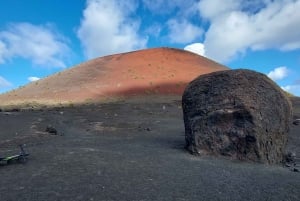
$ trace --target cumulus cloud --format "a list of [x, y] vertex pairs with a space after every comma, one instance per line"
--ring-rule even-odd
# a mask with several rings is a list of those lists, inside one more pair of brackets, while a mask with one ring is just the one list
[[[245, 5], [243, 0], [227, 0], [225, 5], [222, 0], [201, 0], [198, 5], [199, 11], [201, 16], [207, 18], [209, 21], [210, 25], [205, 35], [204, 45], [205, 45], [207, 56], [220, 62], [228, 62], [241, 54], [243, 55], [248, 49], [255, 50], [277, 49], [283, 51], [288, 51], [298, 49], [300, 48], [300, 29], [298, 28], [300, 23], [300, 0], [294, 0], [272, 1], [267, 0], [255, 1], [251, 3], [256, 5], [254, 10], [247, 9], [249, 3]], [[218, 4], [223, 6], [214, 6]]]
[[187, 16], [192, 14], [190, 13], [193, 13], [197, 11], [196, 7], [195, 6], [195, 0], [170, 0], [142, 0], [144, 6], [148, 9], [153, 13], [163, 15], [171, 14], [176, 10], [180, 16]]
[[77, 34], [83, 46], [85, 54], [88, 58], [92, 58], [105, 55], [134, 50], [141, 49], [146, 47], [147, 38], [138, 35], [139, 25], [139, 21], [130, 18], [130, 14], [134, 12], [136, 8], [134, 1], [100, 0], [89, 0], [83, 13], [83, 17], [79, 28]]
[[59, 67], [67, 67], [62, 59], [65, 59], [70, 51], [65, 38], [61, 35], [55, 32], [54, 28], [49, 25], [43, 26], [38, 26], [28, 23], [15, 23], [9, 25], [7, 29], [0, 31], [0, 64], [15, 57], [18, 57], [31, 60], [33, 64], [42, 66]]
[[233, 0], [226, 0], [226, 3], [224, 3], [224, 0], [201, 0], [198, 5], [200, 12], [201, 16], [207, 19], [209, 19], [211, 20], [216, 17], [222, 16], [222, 15], [235, 10], [239, 8], [239, 1]]
[[205, 56], [205, 48], [203, 44], [201, 43], [195, 43], [188, 45], [185, 47], [184, 46], [184, 50], [185, 50], [198, 54], [202, 56]]
[[[175, 2], [171, 2], [168, 0], [143, 0], [143, 4], [152, 12], [164, 14], [171, 12], [173, 12], [171, 11], [179, 5], [176, 4], [176, 0]], [[169, 9], [160, 9], [164, 6], [168, 8]]]
[[161, 33], [162, 29], [162, 25], [158, 23], [155, 23], [145, 29], [144, 33], [145, 31], [145, 35], [146, 34], [156, 37], [159, 37]]
[[4, 54], [7, 52], [5, 43], [3, 43], [0, 39], [0, 64], [5, 62]]
[[168, 26], [170, 31], [169, 36], [171, 42], [176, 43], [188, 43], [192, 42], [199, 37], [202, 37], [204, 30], [194, 25], [186, 20], [182, 20], [180, 21], [173, 19], [172, 19], [168, 21]]
[[11, 87], [13, 85], [11, 83], [1, 76], [0, 77], [0, 89], [3, 88]]
[[275, 68], [274, 70], [270, 71], [267, 75], [268, 77], [275, 81], [281, 80], [287, 77], [289, 73], [289, 71], [287, 67], [283, 66], [281, 67]]
[[300, 97], [300, 84], [298, 85], [289, 85], [281, 87], [282, 89], [292, 94]]
[[40, 78], [38, 77], [31, 76], [33, 77], [28, 77], [28, 79], [31, 83], [32, 82], [40, 80]]

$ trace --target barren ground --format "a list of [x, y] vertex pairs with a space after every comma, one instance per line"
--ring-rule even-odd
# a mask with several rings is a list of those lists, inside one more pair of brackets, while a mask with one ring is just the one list
[[[6, 112], [0, 112], [0, 156], [18, 153], [18, 144], [27, 143], [26, 149], [30, 154], [28, 162], [23, 164], [0, 165], [0, 201], [69, 200], [137, 200], [226, 200], [230, 201], [239, 200], [300, 200], [300, 174], [280, 165], [273, 166], [226, 160], [221, 158], [207, 157], [198, 157], [191, 155], [184, 150], [184, 131], [180, 101], [157, 100], [151, 103], [135, 101], [122, 101], [108, 104], [88, 105], [77, 107], [47, 109], [36, 111]], [[288, 149], [293, 151], [300, 157], [300, 126], [292, 125], [289, 137]], [[300, 118], [300, 99], [293, 99], [294, 105], [295, 118]], [[48, 124], [53, 125], [58, 131], [58, 135], [54, 135], [44, 132]]]

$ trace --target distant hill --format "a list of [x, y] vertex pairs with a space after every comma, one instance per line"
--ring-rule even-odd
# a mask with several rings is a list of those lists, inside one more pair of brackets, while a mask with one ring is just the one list
[[103, 100], [108, 98], [123, 97], [157, 95], [181, 95], [188, 83], [199, 75], [221, 70], [229, 69], [224, 66], [206, 58], [187, 51], [170, 48], [154, 48], [149, 49], [120, 54], [113, 55], [97, 58], [83, 63], [38, 81], [31, 83], [13, 91], [0, 95], [0, 105], [12, 103], [30, 102], [45, 103], [62, 103], [67, 102], [78, 103], [88, 101], [94, 101]]

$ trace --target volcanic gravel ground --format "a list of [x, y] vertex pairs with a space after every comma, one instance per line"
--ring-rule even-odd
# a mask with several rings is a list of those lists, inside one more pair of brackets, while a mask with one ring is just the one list
[[[291, 171], [291, 167], [273, 166], [235, 161], [219, 158], [194, 156], [185, 151], [184, 146], [185, 141], [181, 107], [179, 101], [164, 103], [159, 101], [148, 103], [122, 101], [115, 103], [83, 106], [77, 107], [51, 109], [36, 111], [0, 112], [0, 156], [18, 153], [18, 144], [26, 143], [26, 149], [30, 154], [29, 159], [26, 164], [0, 164], [0, 201], [68, 200], [72, 201], [113, 200], [198, 200], [226, 200], [231, 201], [238, 200], [300, 200], [300, 173]], [[288, 149], [300, 156], [300, 126], [293, 125], [290, 132]], [[300, 115], [300, 99], [294, 99], [295, 119]], [[49, 124], [58, 131], [57, 136], [44, 131]]]

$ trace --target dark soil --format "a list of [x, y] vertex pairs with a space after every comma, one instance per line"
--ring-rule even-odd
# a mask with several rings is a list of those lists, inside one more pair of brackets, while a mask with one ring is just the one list
[[[274, 166], [244, 162], [219, 158], [193, 156], [184, 149], [185, 143], [184, 128], [181, 105], [179, 101], [145, 103], [128, 101], [108, 104], [91, 105], [69, 108], [53, 109], [38, 111], [0, 112], [0, 157], [18, 153], [18, 144], [26, 144], [26, 149], [30, 154], [29, 159], [26, 164], [13, 163], [9, 165], [1, 164], [0, 169], [0, 201], [68, 200], [72, 201], [124, 200], [224, 200], [232, 201], [237, 200], [300, 200], [300, 173], [291, 171], [291, 169], [280, 165]], [[292, 125], [288, 142], [288, 150], [296, 153], [297, 161], [300, 155], [300, 126]], [[300, 117], [300, 99], [293, 99], [294, 105], [294, 117]], [[45, 130], [50, 125], [58, 131], [55, 135]]]

